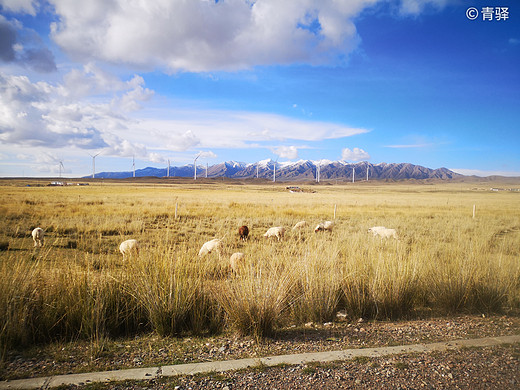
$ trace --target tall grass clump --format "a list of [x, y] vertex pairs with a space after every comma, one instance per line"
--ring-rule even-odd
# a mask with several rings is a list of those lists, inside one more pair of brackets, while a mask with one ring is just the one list
[[128, 320], [129, 313], [136, 313], [136, 309], [128, 307], [130, 297], [125, 295], [118, 282], [106, 273], [79, 270], [72, 265], [64, 266], [48, 258], [48, 253], [36, 261], [12, 258], [1, 262], [0, 271], [11, 276], [7, 278], [0, 278], [0, 342], [3, 350], [15, 346], [25, 346], [40, 342], [59, 340], [87, 339], [99, 346], [107, 336], [118, 336], [125, 333], [123, 328], [136, 320]]
[[518, 292], [520, 270], [520, 265], [511, 258], [491, 253], [485, 242], [477, 240], [463, 242], [456, 248], [452, 247], [444, 252], [441, 258], [436, 258], [429, 262], [430, 266], [426, 275], [429, 288], [431, 304], [440, 311], [448, 314], [460, 312], [467, 312], [494, 313], [502, 312], [507, 305], [513, 306], [515, 291]]
[[250, 335], [258, 339], [274, 335], [276, 326], [282, 322], [281, 313], [285, 313], [290, 305], [295, 282], [292, 274], [279, 269], [280, 268], [267, 265], [255, 267], [251, 265], [241, 276], [228, 280], [213, 288], [213, 296], [223, 308], [228, 322], [240, 335]]
[[13, 256], [0, 261], [0, 270], [2, 277], [0, 277], [0, 359], [11, 348], [18, 345], [27, 345], [35, 341], [30, 322], [33, 316], [34, 304], [37, 294], [37, 282], [39, 274], [37, 264], [28, 264], [23, 261], [18, 261]]
[[309, 252], [301, 257], [294, 265], [291, 272], [295, 274], [297, 291], [295, 303], [291, 306], [294, 318], [297, 323], [302, 323], [310, 321], [315, 322], [329, 322], [333, 320], [337, 312], [342, 293], [342, 276], [340, 272], [337, 255], [334, 251], [329, 248], [323, 248], [320, 244], [320, 249], [316, 246]]
[[129, 266], [131, 270], [131, 276], [126, 281], [128, 291], [142, 306], [146, 312], [146, 316], [152, 330], [163, 336], [181, 335], [186, 332], [198, 334], [208, 331], [213, 332], [220, 330], [222, 323], [222, 316], [217, 305], [210, 299], [204, 277], [204, 269], [199, 267], [199, 263], [191, 258], [189, 254], [164, 250], [154, 252], [146, 256], [142, 256]]
[[369, 293], [376, 309], [375, 318], [393, 319], [404, 318], [410, 314], [420, 294], [418, 290], [418, 267], [412, 258], [406, 258], [397, 254], [389, 254], [375, 259], [373, 273]]
[[343, 274], [341, 287], [343, 292], [341, 305], [352, 318], [394, 319], [406, 316], [412, 311], [416, 303], [420, 298], [420, 261], [406, 252], [402, 244], [391, 240], [382, 240], [375, 238], [357, 235], [350, 242], [348, 248], [342, 250], [343, 262]]

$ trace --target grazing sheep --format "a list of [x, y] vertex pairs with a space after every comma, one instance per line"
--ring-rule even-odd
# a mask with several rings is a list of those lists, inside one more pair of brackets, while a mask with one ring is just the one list
[[294, 232], [295, 230], [300, 231], [302, 230], [309, 225], [308, 224], [306, 221], [301, 221], [297, 223], [296, 223], [292, 229]]
[[248, 239], [249, 231], [248, 227], [244, 225], [240, 227], [238, 231], [240, 239], [244, 241], [245, 241]]
[[278, 227], [273, 227], [269, 228], [265, 234], [263, 236], [267, 238], [272, 237], [277, 237], [278, 241], [280, 241], [280, 239], [284, 237], [285, 230], [284, 227], [280, 226]]
[[36, 227], [32, 232], [32, 236], [34, 243], [34, 247], [42, 247], [44, 244], [44, 232], [42, 228], [38, 227]]
[[381, 226], [378, 226], [370, 228], [367, 231], [373, 233], [374, 236], [378, 235], [382, 238], [387, 238], [392, 237], [398, 240], [398, 236], [396, 231], [395, 229], [391, 229]]
[[332, 232], [334, 226], [334, 222], [330, 221], [325, 221], [325, 222], [318, 224], [314, 230], [315, 232], [322, 231], [327, 231]]
[[230, 266], [232, 271], [236, 273], [238, 273], [240, 269], [244, 266], [245, 262], [245, 258], [244, 254], [240, 252], [236, 252], [231, 255], [230, 260]]
[[205, 256], [207, 254], [211, 253], [212, 251], [216, 251], [220, 258], [222, 247], [222, 241], [219, 239], [213, 239], [203, 244], [199, 252], [199, 257]]
[[139, 252], [139, 245], [137, 240], [133, 239], [129, 239], [129, 240], [124, 241], [120, 244], [119, 249], [121, 253], [123, 256], [123, 260], [126, 260], [127, 256], [131, 256], [133, 254], [138, 254]]

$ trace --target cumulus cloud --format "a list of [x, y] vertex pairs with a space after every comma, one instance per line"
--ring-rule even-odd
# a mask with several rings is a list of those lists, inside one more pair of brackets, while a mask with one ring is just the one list
[[35, 16], [38, 8], [37, 5], [37, 0], [0, 0], [0, 6], [5, 9], [12, 12], [17, 13], [23, 13]]
[[[85, 100], [72, 100], [70, 90], [63, 84], [54, 85], [44, 82], [32, 83], [27, 76], [12, 76], [0, 74], [0, 139], [1, 143], [23, 146], [56, 148], [73, 147], [83, 149], [98, 149], [107, 148], [116, 154], [124, 153], [128, 154], [128, 148], [140, 148], [127, 145], [121, 148], [123, 137], [117, 136], [117, 131], [123, 135], [130, 120], [122, 115], [125, 107], [114, 108], [108, 96], [102, 103]], [[132, 98], [136, 101], [148, 97], [140, 83], [131, 82], [125, 83], [121, 82], [121, 90], [127, 106], [131, 104]]]
[[358, 148], [353, 148], [352, 150], [348, 148], [344, 148], [342, 151], [342, 160], [349, 161], [354, 161], [369, 160], [370, 156], [367, 152], [362, 149]]
[[296, 147], [294, 146], [281, 146], [273, 149], [273, 153], [277, 155], [281, 158], [285, 158], [290, 160], [298, 158], [298, 151]]
[[15, 53], [14, 46], [16, 43], [16, 31], [14, 27], [0, 14], [0, 60], [6, 62], [11, 62], [15, 60]]
[[217, 156], [214, 152], [210, 151], [202, 151], [200, 152], [199, 153], [199, 157], [204, 159], [210, 159], [217, 158]]
[[47, 73], [56, 71], [56, 66], [52, 52], [46, 47], [41, 39], [35, 31], [23, 28], [22, 24], [17, 21], [10, 21], [0, 14], [0, 61], [19, 65], [36, 71], [42, 73]]
[[262, 0], [254, 1], [246, 0], [204, 1], [160, 0], [149, 2], [129, 2], [121, 0], [91, 0], [87, 2], [71, 2], [67, 0], [52, 0], [59, 20], [51, 25], [51, 35], [55, 42], [76, 59], [83, 60], [92, 58], [113, 63], [125, 63], [149, 69], [157, 67], [173, 71], [187, 71], [236, 70], [262, 65], [300, 63], [321, 64], [346, 56], [356, 47], [358, 40], [356, 29], [352, 21], [363, 9], [372, 5], [379, 0], [352, 0], [343, 2], [331, 0], [302, 0], [294, 1]]

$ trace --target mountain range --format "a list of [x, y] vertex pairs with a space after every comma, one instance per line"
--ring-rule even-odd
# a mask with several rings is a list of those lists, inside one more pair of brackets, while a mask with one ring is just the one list
[[[321, 181], [333, 180], [352, 181], [353, 173], [356, 181], [366, 180], [368, 175], [368, 180], [441, 179], [452, 179], [464, 176], [445, 168], [432, 169], [408, 163], [386, 163], [372, 164], [368, 162], [349, 163], [342, 161], [319, 160], [321, 161], [301, 160], [294, 162], [276, 162], [269, 159], [253, 163], [247, 163], [232, 161], [222, 162], [208, 167], [197, 165], [197, 176], [201, 178], [206, 177], [206, 168], [208, 178], [222, 177], [242, 179], [261, 178], [272, 180], [276, 165], [276, 181], [314, 181], [318, 172]], [[147, 167], [147, 168], [135, 170], [135, 177], [143, 177], [147, 176], [164, 177], [168, 176], [168, 168], [161, 168]], [[169, 177], [194, 177], [193, 163], [179, 167], [174, 166], [169, 169]], [[96, 173], [96, 178], [106, 178], [119, 179], [133, 177], [133, 171], [124, 172], [104, 172]]]

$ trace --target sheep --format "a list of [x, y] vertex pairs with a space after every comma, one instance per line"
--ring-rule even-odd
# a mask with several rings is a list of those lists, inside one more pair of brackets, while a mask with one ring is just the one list
[[383, 226], [374, 226], [376, 227], [372, 227], [368, 229], [368, 232], [373, 233], [375, 235], [379, 234], [376, 232], [383, 230], [384, 230], [387, 228]]
[[123, 260], [126, 260], [127, 256], [131, 256], [133, 254], [138, 254], [139, 252], [139, 245], [137, 240], [133, 239], [129, 239], [129, 240], [124, 241], [120, 244], [119, 249], [121, 253], [123, 256]]
[[221, 240], [216, 238], [206, 242], [203, 244], [199, 252], [198, 256], [201, 257], [205, 256], [207, 254], [211, 253], [212, 251], [216, 251], [220, 257], [221, 252], [222, 248], [223, 245]]
[[34, 243], [34, 247], [42, 247], [44, 244], [44, 232], [42, 228], [38, 227], [36, 227], [32, 232], [32, 236]]
[[249, 231], [248, 227], [244, 225], [240, 227], [238, 231], [240, 239], [244, 241], [245, 241], [248, 239]]
[[238, 273], [240, 269], [244, 266], [245, 262], [245, 257], [243, 253], [240, 252], [236, 252], [231, 255], [230, 260], [230, 266], [232, 271], [236, 273]]
[[334, 226], [334, 222], [330, 221], [326, 221], [324, 222], [319, 224], [315, 227], [314, 231], [315, 233], [319, 231], [327, 231], [332, 232]]
[[396, 231], [397, 230], [388, 228], [381, 226], [377, 226], [375, 227], [369, 228], [368, 231], [369, 232], [373, 233], [374, 236], [378, 235], [382, 238], [380, 239], [392, 237], [398, 240], [398, 236]]
[[263, 236], [267, 238], [272, 237], [277, 237], [278, 241], [280, 241], [280, 239], [284, 237], [285, 230], [284, 227], [280, 226], [278, 227], [273, 227], [269, 228], [265, 234]]
[[301, 221], [297, 223], [296, 223], [292, 229], [294, 232], [295, 230], [300, 231], [302, 230], [309, 225], [308, 224], [306, 221]]

